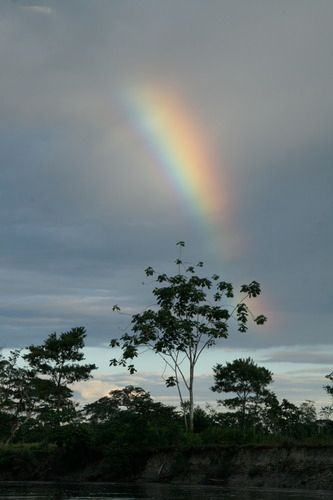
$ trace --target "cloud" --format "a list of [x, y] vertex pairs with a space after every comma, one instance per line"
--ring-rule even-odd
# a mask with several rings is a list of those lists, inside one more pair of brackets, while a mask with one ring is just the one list
[[314, 370], [308, 370], [290, 371], [276, 376], [273, 390], [275, 390], [280, 400], [285, 398], [297, 404], [299, 404], [307, 400], [313, 401], [318, 411], [322, 408], [320, 407], [331, 403], [331, 397], [324, 391], [323, 387], [326, 381], [322, 374]]
[[[120, 389], [128, 385], [140, 386], [151, 394], [154, 399], [170, 405], [179, 406], [179, 401], [176, 390], [172, 388], [166, 388], [159, 372], [150, 371], [140, 371], [132, 376], [117, 369], [110, 369], [110, 373], [97, 373], [94, 379], [88, 382], [79, 383], [74, 385], [75, 397], [80, 403], [85, 404], [104, 396], [111, 390]], [[321, 371], [311, 368], [297, 370], [283, 370], [273, 376], [274, 382], [270, 387], [276, 394], [279, 400], [286, 399], [299, 405], [306, 400], [314, 401], [318, 412], [321, 407], [330, 403], [331, 399], [323, 389], [326, 381]], [[209, 390], [213, 382], [212, 375], [202, 374], [195, 377], [195, 404], [204, 407], [208, 404], [216, 408], [217, 400], [224, 399], [224, 395], [214, 393]]]
[[27, 11], [38, 14], [49, 15], [53, 13], [54, 12], [52, 8], [48, 6], [44, 5], [39, 5], [35, 4], [37, 5], [32, 5], [20, 6], [20, 8], [26, 11]]
[[[256, 279], [263, 285], [262, 301], [253, 307], [268, 316], [268, 324], [240, 335], [233, 330], [224, 345], [240, 350], [282, 347], [266, 358], [271, 362], [325, 362], [327, 354], [312, 349], [316, 344], [331, 345], [332, 266], [333, 236], [330, 218], [332, 211], [332, 153], [330, 132], [333, 119], [330, 72], [333, 4], [327, 3], [320, 8], [298, 0], [286, 5], [259, 2], [215, 3], [205, 6], [198, 0], [185, 4], [125, 1], [119, 2], [2, 2], [0, 6], [0, 65], [7, 70], [0, 73], [0, 211], [1, 233], [0, 268], [0, 304], [2, 345], [20, 345], [41, 342], [49, 332], [83, 324], [88, 327], [88, 345], [104, 345], [125, 326], [107, 310], [115, 302], [128, 311], [140, 310], [152, 302], [149, 286], [142, 286], [143, 269], [150, 264], [163, 272], [172, 272], [177, 240], [185, 240], [187, 261], [205, 260], [207, 275], [217, 272], [237, 285]], [[196, 120], [206, 136], [220, 172], [226, 197], [225, 212], [214, 223], [205, 213], [194, 217], [182, 194], [171, 181], [139, 132], [141, 116], [132, 116], [123, 103], [129, 89], [140, 84], [176, 89], [183, 97], [189, 120]], [[306, 346], [299, 354], [285, 346]]]
[[110, 391], [122, 388], [122, 387], [112, 384], [108, 381], [101, 379], [94, 379], [89, 381], [81, 382], [77, 383], [72, 386], [76, 399], [80, 401], [81, 404], [86, 404], [97, 400], [107, 395]]
[[[76, 399], [82, 403], [90, 402], [106, 395], [110, 390], [121, 389], [128, 385], [138, 386], [149, 392], [153, 398], [168, 404], [179, 406], [179, 400], [177, 392], [175, 388], [171, 389], [166, 387], [160, 373], [149, 371], [142, 371], [130, 376], [128, 372], [122, 372], [119, 368], [115, 372], [113, 368], [113, 373], [108, 374], [98, 373], [94, 379], [87, 382], [82, 382], [72, 385], [75, 392]], [[215, 399], [215, 395], [207, 391], [210, 378], [205, 375], [200, 375], [196, 377], [196, 404], [205, 405], [207, 402], [214, 403]]]
[[332, 345], [324, 346], [313, 346], [310, 345], [306, 346], [298, 346], [295, 348], [289, 348], [288, 350], [278, 349], [274, 351], [266, 358], [262, 358], [262, 362], [269, 363], [285, 363], [308, 364], [314, 365], [315, 364], [328, 366], [332, 365], [332, 354], [333, 349]]

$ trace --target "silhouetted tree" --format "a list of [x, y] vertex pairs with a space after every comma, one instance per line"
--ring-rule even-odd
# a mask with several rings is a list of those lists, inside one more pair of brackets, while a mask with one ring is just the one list
[[[332, 395], [333, 397], [333, 385], [325, 385], [324, 388], [328, 394]], [[333, 372], [332, 372], [325, 376], [326, 380], [327, 379], [333, 382]]]
[[61, 334], [53, 333], [49, 335], [42, 345], [30, 345], [27, 352], [23, 357], [37, 376], [39, 376], [35, 383], [38, 390], [41, 402], [40, 409], [41, 418], [53, 423], [53, 425], [58, 426], [62, 423], [72, 420], [75, 413], [74, 403], [71, 401], [72, 391], [69, 386], [75, 382], [87, 380], [91, 377], [91, 371], [97, 368], [95, 364], [82, 364], [81, 362], [85, 359], [83, 350], [86, 331], [84, 327], [77, 327]]
[[38, 395], [36, 391], [35, 380], [35, 372], [27, 367], [19, 364], [20, 358], [20, 350], [12, 350], [7, 358], [0, 356], [0, 411], [7, 415], [6, 421], [9, 426], [10, 431], [4, 436], [7, 443], [13, 440], [16, 434], [20, 428], [26, 421], [32, 417], [38, 403]]
[[214, 392], [223, 393], [234, 393], [236, 397], [225, 399], [219, 402], [228, 408], [238, 412], [241, 427], [244, 433], [246, 422], [252, 415], [256, 421], [258, 408], [262, 405], [269, 394], [267, 387], [272, 381], [272, 373], [264, 367], [260, 367], [254, 363], [253, 359], [249, 358], [244, 359], [240, 358], [235, 360], [231, 363], [227, 362], [225, 366], [218, 364], [213, 367], [215, 384], [211, 388]]
[[[250, 311], [244, 300], [248, 298], [257, 297], [260, 293], [260, 285], [255, 281], [241, 287], [241, 292], [245, 295], [232, 309], [223, 302], [233, 297], [233, 287], [231, 283], [221, 280], [220, 275], [214, 274], [211, 278], [201, 277], [197, 274], [194, 266], [185, 267], [181, 257], [181, 250], [185, 242], [177, 242], [180, 249], [180, 255], [176, 262], [179, 271], [176, 275], [158, 274], [156, 278], [157, 286], [152, 290], [158, 306], [154, 309], [149, 309], [132, 317], [132, 333], [126, 333], [119, 339], [113, 339], [110, 345], [114, 348], [120, 347], [122, 352], [120, 359], [114, 358], [109, 362], [113, 366], [127, 366], [131, 374], [137, 371], [131, 361], [138, 356], [140, 347], [149, 348], [163, 359], [166, 368], [172, 373], [168, 376], [164, 376], [167, 387], [176, 386], [182, 409], [186, 400], [182, 392], [187, 393], [187, 399], [189, 406], [189, 412], [184, 411], [185, 428], [193, 431], [195, 368], [200, 357], [205, 350], [215, 345], [218, 340], [228, 336], [230, 319], [235, 316], [240, 333], [246, 331]], [[254, 322], [259, 325], [263, 324], [267, 319], [261, 315], [254, 318]], [[145, 271], [147, 276], [155, 276], [155, 271], [149, 266]], [[200, 261], [195, 268], [200, 268], [204, 265]], [[113, 308], [119, 310], [118, 305]], [[185, 269], [182, 274], [181, 269]]]

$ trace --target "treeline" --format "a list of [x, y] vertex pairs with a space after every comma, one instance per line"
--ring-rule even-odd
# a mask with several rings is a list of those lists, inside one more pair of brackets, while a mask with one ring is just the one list
[[154, 401], [150, 394], [141, 387], [127, 386], [84, 406], [74, 401], [71, 385], [75, 382], [91, 379], [95, 365], [85, 363], [83, 350], [86, 333], [83, 326], [58, 335], [54, 332], [40, 345], [31, 345], [22, 351], [13, 350], [8, 357], [0, 358], [0, 437], [2, 444], [0, 456], [0, 479], [4, 470], [12, 470], [14, 461], [18, 470], [28, 468], [25, 478], [47, 478], [46, 470], [57, 471], [61, 475], [96, 462], [103, 465], [94, 470], [92, 479], [103, 479], [107, 469], [107, 479], [127, 478], [142, 468], [146, 457], [155, 450], [193, 446], [212, 446], [230, 444], [315, 440], [327, 441], [333, 437], [333, 431], [328, 421], [318, 421], [314, 403], [307, 401], [298, 406], [284, 399], [280, 401], [269, 388], [273, 374], [264, 367], [257, 366], [251, 358], [235, 360], [231, 363], [215, 365], [213, 391], [225, 396], [215, 408], [195, 406], [193, 414], [194, 430], [188, 433], [184, 425], [184, 415], [190, 410], [186, 402], [181, 409]]
[[[186, 438], [195, 442], [212, 443], [232, 440], [241, 441], [273, 436], [296, 438], [307, 437], [323, 432], [324, 423], [329, 427], [328, 420], [323, 419], [318, 423], [317, 413], [313, 402], [307, 400], [298, 406], [285, 399], [280, 402], [270, 387], [274, 375], [264, 367], [259, 366], [250, 358], [237, 360], [213, 366], [214, 384], [211, 390], [222, 396], [215, 408], [196, 406], [194, 410], [194, 434], [184, 432], [184, 416], [189, 410], [187, 401], [181, 408], [165, 405], [152, 399], [149, 393], [142, 388], [130, 386], [114, 391], [92, 403], [82, 406], [73, 400], [72, 383], [90, 379], [97, 366], [84, 362], [83, 346], [87, 331], [81, 326], [59, 335], [53, 333], [40, 345], [31, 345], [23, 351], [15, 350], [6, 357], [0, 356], [0, 417], [1, 421], [0, 438], [3, 443], [48, 441], [60, 443], [69, 436], [67, 426], [75, 426], [104, 442], [120, 437], [121, 441], [133, 442], [137, 439], [146, 440], [148, 445], [169, 446], [183, 439], [180, 434], [187, 434]], [[124, 437], [132, 421], [135, 436]], [[327, 417], [329, 407], [322, 410]], [[148, 431], [137, 433], [138, 428]], [[331, 386], [327, 386], [326, 390], [331, 393]]]
[[[273, 374], [264, 367], [257, 366], [251, 357], [213, 366], [214, 384], [211, 389], [221, 397], [216, 408], [202, 408], [197, 406], [195, 400], [196, 367], [199, 359], [207, 349], [228, 338], [231, 325], [235, 325], [240, 334], [247, 332], [249, 320], [260, 327], [267, 321], [264, 315], [255, 316], [248, 304], [261, 294], [260, 284], [256, 281], [241, 285], [238, 302], [232, 304], [234, 293], [233, 285], [214, 273], [211, 277], [201, 276], [202, 261], [194, 266], [186, 264], [181, 257], [185, 242], [178, 242], [177, 274], [156, 273], [151, 266], [145, 270], [146, 277], [153, 280], [154, 306], [132, 316], [129, 331], [111, 340], [110, 345], [116, 355], [110, 361], [110, 366], [126, 367], [131, 374], [135, 373], [135, 360], [142, 350], [149, 350], [160, 358], [164, 365], [164, 379], [166, 386], [174, 389], [179, 399], [179, 407], [168, 406], [153, 400], [148, 392], [140, 387], [129, 386], [111, 392], [106, 396], [82, 407], [73, 398], [73, 383], [90, 379], [97, 366], [85, 362], [83, 351], [86, 333], [82, 326], [60, 334], [51, 333], [41, 345], [31, 345], [22, 350], [13, 350], [8, 357], [0, 357], [0, 439], [2, 446], [0, 456], [0, 480], [3, 469], [13, 470], [13, 446], [24, 445], [24, 453], [37, 447], [39, 454], [51, 449], [52, 463], [48, 468], [53, 471], [66, 466], [68, 470], [98, 461], [107, 465], [109, 479], [126, 477], [145, 464], [144, 455], [161, 448], [191, 446], [212, 446], [237, 443], [281, 442], [287, 440], [329, 440], [333, 435], [329, 418], [332, 413], [332, 405], [322, 409], [325, 418], [319, 421], [312, 401], [306, 401], [298, 406], [284, 399], [280, 402], [270, 387]], [[37, 470], [33, 458], [25, 455], [19, 463]], [[326, 391], [333, 395], [333, 386], [327, 384]], [[112, 310], [119, 312], [121, 307], [115, 305]], [[40, 473], [39, 478], [46, 478], [45, 473]], [[332, 383], [333, 373], [327, 376]]]

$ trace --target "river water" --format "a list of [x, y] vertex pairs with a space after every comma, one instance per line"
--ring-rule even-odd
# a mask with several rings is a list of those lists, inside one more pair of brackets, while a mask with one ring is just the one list
[[56, 483], [0, 482], [0, 499], [37, 500], [73, 499], [133, 500], [140, 499], [153, 500], [157, 499], [170, 500], [185, 500], [189, 499], [196, 500], [266, 500], [325, 500], [333, 498], [333, 491], [280, 490], [255, 489], [239, 490], [219, 487], [166, 485], [150, 484], [141, 485], [108, 483]]

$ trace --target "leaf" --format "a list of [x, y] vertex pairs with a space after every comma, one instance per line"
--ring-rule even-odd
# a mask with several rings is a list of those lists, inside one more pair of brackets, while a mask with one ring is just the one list
[[118, 304], [116, 304], [112, 307], [112, 311], [117, 312], [121, 311], [120, 310], [120, 306], [119, 308]]
[[261, 292], [260, 284], [256, 281], [252, 281], [249, 285], [242, 285], [241, 288], [241, 293], [247, 293], [250, 298], [253, 297], [257, 297]]
[[176, 244], [176, 246], [185, 247], [185, 242], [183, 241], [178, 241]]
[[263, 315], [260, 315], [254, 319], [254, 322], [258, 325], [262, 325], [267, 321], [267, 317]]
[[112, 339], [110, 342], [110, 347], [115, 348], [115, 347], [119, 347], [120, 345], [119, 341], [116, 339]]
[[145, 272], [146, 276], [151, 276], [155, 273], [154, 269], [150, 266], [144, 270], [146, 271]]
[[165, 381], [166, 387], [172, 387], [176, 386], [176, 380], [174, 376], [172, 376], [168, 377]]
[[110, 360], [109, 365], [112, 366], [118, 366], [119, 363], [117, 359], [115, 358], [114, 358]]
[[189, 266], [186, 270], [186, 272], [190, 273], [194, 273], [195, 271], [194, 272], [194, 267], [193, 266]]
[[232, 284], [224, 281], [222, 281], [218, 283], [218, 289], [222, 292], [226, 291], [226, 296], [229, 298], [233, 298], [234, 296], [233, 292], [233, 288]]

